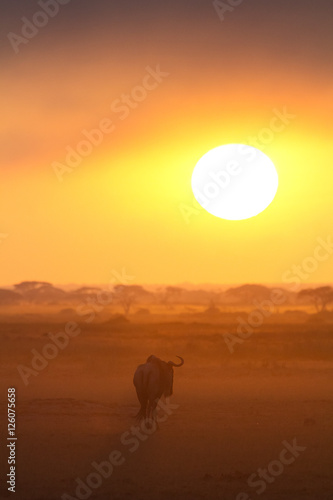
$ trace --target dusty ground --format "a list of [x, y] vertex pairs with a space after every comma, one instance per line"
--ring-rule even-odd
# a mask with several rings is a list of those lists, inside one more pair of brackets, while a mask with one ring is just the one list
[[[19, 500], [50, 500], [64, 498], [89, 498], [89, 490], [76, 495], [77, 477], [86, 482], [87, 476], [95, 470], [92, 463], [106, 461], [112, 451], [119, 450], [124, 461], [96, 488], [92, 488], [91, 499], [209, 499], [242, 500], [259, 498], [273, 500], [328, 500], [333, 498], [333, 376], [332, 353], [333, 337], [328, 327], [319, 331], [310, 326], [284, 325], [268, 331], [262, 329], [237, 348], [235, 354], [229, 353], [221, 335], [227, 325], [132, 325], [112, 328], [108, 325], [82, 325], [82, 332], [71, 340], [63, 351], [25, 385], [16, 370], [19, 363], [29, 366], [32, 357], [31, 349], [41, 350], [48, 341], [45, 332], [59, 332], [64, 326], [39, 322], [35, 324], [4, 323], [0, 325], [1, 355], [1, 470], [0, 485], [2, 498], [12, 495]], [[177, 354], [185, 357], [185, 366], [175, 371], [175, 384], [170, 415], [151, 436], [146, 433], [126, 444], [120, 442], [125, 432], [127, 440], [136, 424], [133, 416], [138, 408], [132, 381], [134, 368], [151, 353], [171, 360]], [[6, 490], [6, 435], [5, 399], [7, 386], [15, 386], [17, 391], [17, 491], [15, 495]], [[287, 442], [291, 444], [295, 440], [304, 450], [271, 481], [260, 496], [248, 483], [248, 478], [260, 468], [264, 469], [279, 457]]]

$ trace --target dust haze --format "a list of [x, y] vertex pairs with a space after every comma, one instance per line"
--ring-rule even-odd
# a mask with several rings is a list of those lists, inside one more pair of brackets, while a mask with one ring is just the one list
[[[236, 286], [150, 286], [120, 284], [104, 290], [98, 287], [60, 287], [37, 281], [20, 283], [0, 290], [1, 391], [5, 395], [8, 387], [15, 387], [17, 395], [17, 478], [15, 498], [24, 500], [83, 499], [202, 499], [250, 500], [257, 499], [330, 500], [333, 489], [331, 469], [333, 458], [332, 416], [333, 290], [328, 284], [295, 290], [281, 286], [248, 285]], [[134, 419], [139, 407], [132, 380], [135, 368], [152, 354], [166, 361], [177, 361], [177, 355], [185, 358], [184, 366], [174, 369], [174, 393], [170, 400], [162, 401], [158, 430], [151, 432]], [[108, 471], [105, 463], [117, 450], [118, 461]], [[0, 498], [10, 496], [2, 475]], [[1, 470], [7, 470], [7, 456], [2, 447]], [[7, 423], [4, 417], [1, 426], [1, 436], [6, 436]], [[104, 463], [104, 476], [95, 468]], [[282, 456], [288, 457], [288, 463], [283, 463]], [[296, 452], [288, 449], [296, 444]], [[2, 414], [8, 411], [3, 403]]]

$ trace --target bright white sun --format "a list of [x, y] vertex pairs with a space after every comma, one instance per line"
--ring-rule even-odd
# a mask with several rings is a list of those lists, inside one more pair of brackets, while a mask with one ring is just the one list
[[268, 207], [273, 200], [278, 188], [278, 175], [273, 163], [262, 151], [250, 146], [238, 144], [229, 144], [215, 148], [204, 155], [195, 166], [192, 176], [192, 188], [195, 198], [204, 209], [216, 217], [229, 220], [241, 220], [256, 216]]

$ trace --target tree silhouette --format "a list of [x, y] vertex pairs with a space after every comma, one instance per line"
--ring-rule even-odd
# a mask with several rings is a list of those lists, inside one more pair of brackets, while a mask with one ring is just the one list
[[10, 290], [2, 289], [0, 289], [0, 304], [13, 304], [18, 303], [21, 299], [22, 298], [20, 294], [17, 293]]
[[124, 313], [127, 317], [130, 313], [131, 307], [136, 301], [139, 295], [146, 294], [147, 292], [141, 286], [137, 285], [130, 285], [128, 286], [120, 284], [116, 284], [114, 288], [114, 298], [116, 302], [120, 304], [124, 311]]
[[161, 296], [161, 301], [167, 308], [171, 309], [173, 306], [176, 300], [179, 298], [183, 291], [183, 289], [179, 287], [172, 286], [169, 286], [165, 287], [164, 291]]
[[22, 282], [14, 285], [15, 290], [20, 293], [24, 294], [28, 292], [35, 291], [35, 290], [47, 287], [52, 287], [52, 284], [47, 282], [33, 281], [24, 281]]
[[312, 301], [315, 306], [317, 313], [321, 312], [326, 311], [329, 304], [333, 302], [333, 288], [330, 286], [324, 286], [313, 289], [304, 289], [298, 293], [298, 298], [300, 299], [304, 298], [308, 298]]
[[33, 302], [48, 302], [52, 301], [63, 300], [66, 296], [66, 292], [60, 289], [55, 287], [50, 283], [46, 282], [34, 281], [24, 281], [14, 285], [15, 291], [21, 294], [24, 299], [25, 300]]

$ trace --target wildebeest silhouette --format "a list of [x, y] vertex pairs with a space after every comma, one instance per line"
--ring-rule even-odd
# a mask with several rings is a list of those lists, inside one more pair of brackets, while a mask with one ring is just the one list
[[138, 419], [152, 419], [154, 422], [156, 415], [156, 407], [162, 395], [168, 397], [172, 395], [173, 391], [173, 380], [174, 372], [173, 368], [182, 366], [184, 362], [183, 358], [176, 356], [182, 361], [177, 364], [171, 361], [167, 362], [163, 361], [154, 355], [150, 355], [144, 364], [139, 365], [135, 372], [133, 380], [139, 402], [141, 406], [137, 416]]

